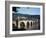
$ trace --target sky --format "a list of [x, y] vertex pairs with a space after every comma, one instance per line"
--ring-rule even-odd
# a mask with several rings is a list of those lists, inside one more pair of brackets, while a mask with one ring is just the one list
[[[17, 13], [23, 14], [34, 15], [40, 15], [40, 8], [32, 7], [20, 7], [18, 10], [17, 8], [18, 12]], [[14, 11], [14, 13], [15, 13], [15, 12]]]

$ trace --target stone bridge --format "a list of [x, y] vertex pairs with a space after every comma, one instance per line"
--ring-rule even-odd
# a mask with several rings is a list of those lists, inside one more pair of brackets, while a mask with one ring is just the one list
[[[36, 20], [32, 21], [34, 20], [22, 20], [18, 21], [18, 27], [20, 30], [21, 26], [20, 24], [23, 22], [25, 26], [23, 27], [26, 29], [31, 29], [35, 28], [33, 29], [38, 28], [38, 19]], [[12, 23], [16, 25], [16, 21], [12, 21], [14, 22]], [[27, 25], [27, 23], [28, 23], [28, 24]]]

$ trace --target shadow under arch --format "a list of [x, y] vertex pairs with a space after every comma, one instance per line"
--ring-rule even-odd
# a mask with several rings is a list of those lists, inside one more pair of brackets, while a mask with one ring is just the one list
[[23, 22], [20, 23], [20, 28], [23, 29], [25, 29], [25, 23]]
[[29, 24], [30, 25], [28, 21], [27, 23], [27, 28], [29, 28]]

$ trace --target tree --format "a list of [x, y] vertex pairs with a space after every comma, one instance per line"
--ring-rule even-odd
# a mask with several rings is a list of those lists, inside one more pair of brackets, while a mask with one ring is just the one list
[[18, 9], [21, 7], [19, 7], [12, 7], [12, 11], [18, 12], [17, 8]]

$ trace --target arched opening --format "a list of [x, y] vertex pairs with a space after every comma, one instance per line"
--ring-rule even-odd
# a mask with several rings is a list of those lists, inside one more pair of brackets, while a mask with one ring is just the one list
[[15, 28], [15, 24], [12, 24], [13, 28]]
[[31, 21], [31, 25], [32, 27], [32, 23]]
[[25, 24], [26, 23], [22, 22], [20, 24], [20, 29], [25, 29]]
[[29, 22], [27, 22], [27, 28], [29, 28]]
[[13, 23], [12, 25], [13, 29], [17, 29], [17, 25], [16, 25]]

